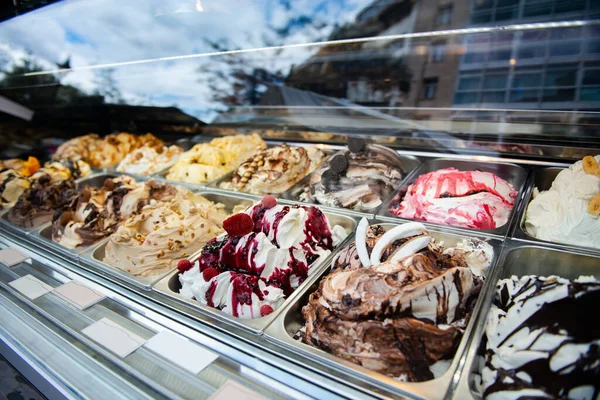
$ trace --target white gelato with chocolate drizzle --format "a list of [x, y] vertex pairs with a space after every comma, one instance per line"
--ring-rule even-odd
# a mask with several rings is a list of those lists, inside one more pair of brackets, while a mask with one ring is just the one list
[[342, 151], [337, 153], [329, 159], [323, 167], [315, 171], [311, 176], [309, 185], [299, 195], [299, 200], [317, 203], [334, 207], [340, 207], [357, 210], [367, 210], [375, 208], [382, 204], [383, 200], [399, 186], [404, 175], [401, 166], [401, 160], [397, 153], [385, 147], [378, 145], [366, 145], [363, 141], [356, 139], [349, 142], [350, 151]]
[[243, 163], [238, 167], [230, 181], [221, 183], [221, 187], [226, 189], [264, 195], [265, 194], [278, 194], [283, 193], [322, 164], [325, 159], [325, 154], [319, 149], [312, 147], [298, 147], [282, 144], [264, 150], [258, 153], [252, 158]]

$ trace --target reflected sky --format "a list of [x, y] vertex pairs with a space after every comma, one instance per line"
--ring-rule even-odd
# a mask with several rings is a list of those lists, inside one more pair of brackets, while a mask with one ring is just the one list
[[[60, 2], [0, 24], [0, 72], [0, 94], [25, 103], [33, 96], [31, 107], [79, 104], [83, 96], [95, 96], [106, 103], [166, 107], [173, 106], [208, 123], [220, 113], [240, 105], [282, 105], [282, 90], [271, 90], [284, 85], [309, 93], [294, 92], [308, 105], [317, 101], [308, 94], [316, 94], [354, 103], [364, 107], [417, 109], [423, 112], [416, 119], [434, 119], [427, 109], [451, 110], [463, 107], [478, 113], [440, 114], [440, 118], [507, 120], [505, 115], [487, 117], [481, 112], [490, 109], [597, 111], [600, 106], [600, 84], [592, 78], [600, 71], [595, 63], [600, 53], [600, 9], [593, 0], [574, 3], [567, 9], [560, 0], [544, 0], [553, 4], [548, 15], [528, 15], [529, 0], [457, 0], [441, 3], [424, 0], [72, 0]], [[339, 39], [347, 41], [328, 46], [293, 46]], [[540, 76], [537, 86], [523, 78], [526, 74]], [[531, 41], [531, 33], [539, 33], [548, 39]], [[377, 39], [368, 43], [351, 42], [364, 37]], [[11, 74], [15, 67], [28, 61], [29, 65]], [[506, 25], [512, 26], [511, 32], [499, 32]], [[555, 72], [549, 64], [557, 64], [562, 72]], [[61, 87], [62, 93], [52, 92], [52, 87]], [[252, 51], [230, 54], [238, 49]], [[580, 77], [567, 83], [568, 76]], [[512, 14], [505, 13], [508, 2]], [[482, 19], [481, 12], [493, 19]], [[46, 75], [30, 74], [42, 70]]]
[[[45, 70], [53, 70], [68, 59], [71, 68], [218, 51], [312, 42], [327, 39], [336, 25], [353, 21], [357, 13], [372, 2], [363, 0], [166, 0], [131, 0], [125, 1], [105, 0], [79, 1], [61, 2], [0, 24], [0, 65], [4, 71], [28, 58], [32, 59]], [[107, 98], [108, 103], [118, 101], [136, 105], [175, 106], [203, 120], [212, 120], [215, 110], [225, 109], [213, 99], [214, 90], [207, 87], [209, 81], [225, 90], [232, 84], [228, 69], [234, 68], [229, 60], [195, 59], [190, 60], [159, 62], [128, 67], [114, 68], [109, 71], [95, 70], [73, 71], [58, 75], [62, 83], [74, 86], [87, 93], [99, 92], [107, 82], [116, 85], [120, 98]], [[311, 56], [317, 49], [303, 48], [278, 52], [277, 57], [272, 54], [250, 55], [236, 61], [238, 66], [257, 67], [287, 74], [291, 65], [299, 63]], [[223, 72], [223, 82], [215, 82], [214, 71]]]

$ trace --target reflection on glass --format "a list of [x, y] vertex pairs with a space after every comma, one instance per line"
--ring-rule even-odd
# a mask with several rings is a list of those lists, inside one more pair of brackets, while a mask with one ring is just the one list
[[[96, 2], [61, 2], [0, 24], [0, 94], [36, 110], [47, 118], [71, 118], [65, 129], [87, 130], [89, 125], [81, 121], [97, 120], [95, 127], [104, 132], [116, 129], [140, 129], [161, 120], [161, 129], [181, 124], [175, 131], [194, 133], [203, 122], [277, 124], [307, 130], [391, 128], [390, 135], [405, 128], [476, 131], [482, 127], [463, 122], [486, 120], [485, 129], [495, 132], [493, 122], [518, 120], [542, 124], [545, 110], [579, 111], [569, 121], [587, 118], [585, 112], [600, 110], [597, 75], [600, 50], [600, 8], [594, 0], [459, 0], [440, 2], [432, 0], [303, 0], [295, 2], [280, 0], [220, 1], [132, 0], [124, 4], [116, 0]], [[37, 25], [46, 27], [43, 35], [29, 28]], [[557, 21], [566, 26], [532, 25]], [[544, 129], [533, 125], [526, 128], [538, 134]], [[520, 25], [520, 29], [503, 30], [496, 27]], [[467, 28], [479, 29], [475, 31], [444, 32]], [[540, 109], [536, 115], [521, 110]], [[105, 117], [121, 113], [119, 120]]]

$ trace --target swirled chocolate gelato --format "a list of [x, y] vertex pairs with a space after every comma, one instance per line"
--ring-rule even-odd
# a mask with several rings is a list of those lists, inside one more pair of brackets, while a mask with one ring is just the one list
[[313, 147], [295, 147], [283, 144], [261, 151], [238, 167], [230, 181], [222, 182], [220, 187], [227, 189], [263, 195], [268, 194], [278, 194], [283, 193], [322, 164], [325, 159], [325, 154], [320, 150]]
[[557, 276], [541, 277], [531, 275], [521, 277], [513, 276], [498, 282], [494, 302], [488, 315], [485, 336], [485, 352], [482, 372], [483, 394], [484, 399], [598, 399], [600, 395], [600, 323], [596, 313], [600, 298], [600, 282], [593, 277], [581, 277], [572, 281]]
[[151, 181], [143, 183], [137, 183], [133, 178], [126, 176], [106, 179], [102, 188], [82, 187], [77, 195], [68, 206], [54, 214], [53, 219], [52, 240], [69, 249], [92, 244], [112, 234], [121, 222], [132, 215], [138, 213], [152, 200], [169, 200], [176, 196], [176, 189], [172, 185]]
[[334, 207], [339, 207], [357, 210], [368, 210], [378, 207], [400, 184], [403, 177], [408, 171], [402, 171], [402, 161], [398, 154], [388, 148], [378, 145], [367, 145], [359, 141], [362, 145], [356, 146], [353, 141], [349, 147], [349, 151], [340, 151], [328, 159], [325, 165], [311, 174], [309, 185], [299, 194], [299, 200], [317, 203]]
[[342, 250], [334, 260], [332, 271], [322, 279], [317, 291], [310, 295], [308, 304], [301, 310], [306, 321], [303, 341], [369, 369], [401, 380], [422, 381], [433, 379], [453, 357], [461, 338], [483, 283], [483, 271], [492, 263], [493, 249], [486, 243], [473, 240], [464, 241], [454, 248], [444, 248], [436, 243], [421, 223], [409, 223], [386, 230], [382, 225], [369, 226], [364, 218], [359, 225], [355, 243]]
[[[64, 160], [60, 162], [49, 162], [40, 167], [39, 161], [34, 157], [29, 157], [27, 160], [13, 159], [0, 162], [0, 166], [7, 169], [0, 171], [0, 206], [9, 208], [15, 205], [19, 199], [31, 186], [40, 180], [44, 183], [36, 186], [36, 192], [39, 193], [40, 189], [50, 183], [70, 179], [77, 179], [91, 173], [91, 169], [89, 165], [81, 160], [72, 162]], [[24, 201], [29, 202], [26, 198]]]
[[12, 223], [23, 228], [38, 227], [45, 223], [50, 222], [55, 211], [59, 210], [69, 205], [78, 192], [78, 186], [74, 179], [54, 180], [47, 173], [39, 177], [20, 197], [16, 203], [10, 210], [7, 215], [8, 220]]

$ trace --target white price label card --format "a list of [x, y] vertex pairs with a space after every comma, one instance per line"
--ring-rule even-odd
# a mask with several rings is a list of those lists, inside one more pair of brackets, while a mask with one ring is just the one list
[[123, 358], [132, 353], [147, 341], [143, 338], [131, 332], [122, 326], [106, 318], [103, 318], [80, 331], [100, 344]]
[[267, 398], [248, 388], [232, 380], [228, 380], [225, 384], [218, 389], [208, 400], [229, 400], [233, 399], [238, 400], [267, 400]]
[[24, 276], [9, 283], [9, 285], [17, 290], [26, 296], [30, 299], [33, 300], [53, 290], [52, 286], [46, 284], [29, 274]]
[[169, 331], [162, 331], [157, 334], [148, 340], [145, 347], [178, 365], [195, 375], [207, 367], [218, 358], [218, 354], [204, 348], [179, 335]]
[[97, 303], [105, 298], [105, 294], [99, 293], [79, 282], [72, 280], [62, 285], [54, 288], [53, 292], [59, 297], [76, 306], [78, 309], [83, 310]]
[[9, 267], [22, 263], [30, 258], [22, 253], [16, 249], [12, 248], [8, 248], [0, 250], [0, 263], [2, 263]]

